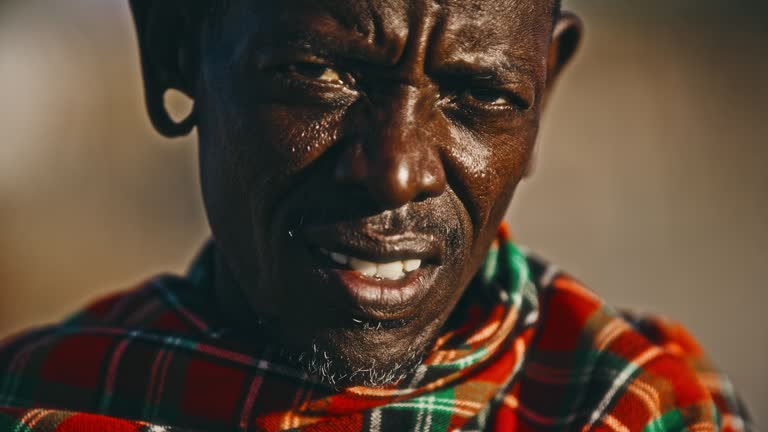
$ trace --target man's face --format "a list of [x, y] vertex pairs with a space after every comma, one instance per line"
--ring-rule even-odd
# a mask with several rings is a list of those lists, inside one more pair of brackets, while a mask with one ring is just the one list
[[205, 31], [200, 46], [200, 67], [193, 92], [197, 109], [203, 193], [219, 257], [217, 282], [224, 308], [259, 337], [267, 336], [339, 384], [383, 384], [409, 371], [430, 347], [482, 261], [516, 187], [525, 174], [533, 150], [546, 91], [552, 34], [552, 3], [545, 0], [368, 0], [286, 0], [279, 2], [234, 1]]

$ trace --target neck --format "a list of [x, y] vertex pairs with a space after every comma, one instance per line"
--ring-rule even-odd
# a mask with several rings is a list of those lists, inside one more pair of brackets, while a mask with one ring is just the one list
[[234, 329], [243, 330], [249, 333], [258, 333], [261, 322], [261, 320], [251, 306], [251, 304], [230, 267], [226, 262], [225, 258], [221, 254], [218, 248], [215, 248], [214, 261], [215, 272], [212, 279], [214, 295], [214, 300], [223, 320]]

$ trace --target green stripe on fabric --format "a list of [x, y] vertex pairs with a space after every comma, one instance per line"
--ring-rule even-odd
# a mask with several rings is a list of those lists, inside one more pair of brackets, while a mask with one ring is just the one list
[[3, 391], [4, 397], [0, 398], [0, 406], [17, 407], [26, 407], [32, 402], [31, 398], [40, 385], [40, 381], [38, 377], [31, 377], [26, 375], [12, 374], [8, 374], [8, 377], [11, 384], [10, 391], [4, 388]]
[[447, 388], [405, 402], [388, 405], [385, 409], [390, 410], [407, 411], [412, 413], [413, 424], [403, 430], [411, 430], [421, 432], [441, 432], [446, 430], [450, 424], [451, 418], [462, 410], [455, 407], [455, 394], [453, 388]]
[[[516, 308], [520, 308], [524, 299], [529, 303], [533, 302], [537, 304], [536, 288], [530, 279], [530, 271], [526, 258], [518, 248], [512, 243], [502, 243], [500, 247], [492, 246], [489, 250], [483, 267], [483, 276], [486, 281], [497, 280], [500, 269], [498, 265], [501, 259], [505, 259], [503, 263], [509, 273], [508, 290], [510, 297], [510, 303]], [[471, 354], [461, 358], [454, 362], [429, 366], [438, 369], [451, 369], [460, 370], [474, 365], [488, 356], [488, 348], [482, 347]]]
[[678, 409], [674, 409], [651, 421], [644, 427], [643, 432], [665, 432], [673, 430], [678, 431], [686, 431], [688, 430], [683, 423], [683, 417]]
[[27, 425], [24, 425], [19, 421], [13, 417], [0, 412], [0, 431], [19, 432], [33, 432]]
[[483, 281], [486, 285], [495, 279], [498, 269], [497, 265], [498, 257], [498, 249], [496, 246], [492, 246], [489, 250], [484, 261], [482, 273], [483, 277]]
[[112, 393], [104, 392], [102, 396], [101, 400], [99, 404], [99, 411], [97, 411], [101, 414], [107, 413], [112, 403], [113, 399], [113, 395]]
[[517, 292], [521, 290], [530, 279], [530, 273], [525, 258], [516, 246], [510, 243], [504, 245], [510, 271], [510, 279], [511, 284], [510, 288], [511, 292]]
[[722, 416], [715, 403], [713, 402], [711, 404], [711, 408], [713, 413], [713, 417], [718, 431], [722, 429]]
[[505, 265], [509, 271], [508, 278], [508, 292], [510, 296], [510, 302], [513, 306], [522, 310], [524, 306], [529, 306], [534, 308], [538, 308], [538, 294], [535, 285], [531, 279], [531, 274], [526, 257], [522, 252], [515, 244], [509, 242], [501, 245], [503, 257], [506, 259]]
[[463, 369], [472, 365], [476, 363], [484, 358], [488, 355], [488, 349], [485, 347], [481, 347], [471, 354], [461, 358], [454, 362], [442, 364], [431, 365], [430, 368], [443, 369], [454, 369], [458, 370]]
[[[429, 428], [424, 428], [425, 431], [429, 430], [430, 431], [438, 432], [447, 430], [450, 423], [451, 418], [454, 414], [446, 412], [435, 412]], [[454, 404], [456, 399], [455, 392], [455, 388], [449, 387], [434, 393], [434, 400], [449, 401]]]

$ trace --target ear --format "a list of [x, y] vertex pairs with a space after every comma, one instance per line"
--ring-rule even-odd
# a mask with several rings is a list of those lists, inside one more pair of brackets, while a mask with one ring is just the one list
[[[550, 96], [553, 88], [556, 81], [561, 75], [566, 66], [571, 62], [580, 45], [583, 35], [583, 22], [578, 16], [571, 12], [563, 11], [557, 19], [554, 25], [552, 37], [547, 58], [547, 81], [541, 108], [546, 108]], [[535, 169], [536, 151], [534, 147], [534, 151], [525, 167], [524, 176], [526, 178], [533, 174]]]
[[567, 11], [563, 11], [557, 19], [554, 25], [552, 37], [548, 53], [547, 64], [547, 87], [545, 99], [547, 99], [555, 82], [561, 75], [566, 66], [570, 63], [580, 45], [583, 35], [583, 22], [578, 16], [571, 12]]
[[177, 123], [170, 116], [165, 108], [164, 97], [168, 90], [175, 89], [192, 98], [194, 87], [194, 77], [193, 70], [196, 39], [193, 18], [190, 11], [190, 6], [186, 6], [184, 1], [179, 2], [168, 0], [157, 1], [153, 0], [130, 0], [139, 44], [143, 76], [146, 108], [152, 124], [159, 133], [168, 137], [177, 137], [189, 134], [195, 125], [195, 109], [183, 120]]

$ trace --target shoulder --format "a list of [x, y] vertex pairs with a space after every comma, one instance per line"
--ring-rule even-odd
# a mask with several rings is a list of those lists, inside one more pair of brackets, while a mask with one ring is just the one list
[[150, 302], [151, 292], [151, 283], [143, 282], [127, 290], [111, 293], [88, 303], [61, 322], [23, 330], [0, 339], [0, 372], [8, 373], [9, 367], [35, 347], [46, 345], [64, 334], [73, 333], [75, 328], [96, 327], [96, 326], [104, 328], [115, 326], [126, 319], [128, 311], [136, 311], [143, 304]]
[[40, 409], [24, 409], [4, 407], [0, 406], [0, 431], [50, 432], [81, 431], [112, 431], [135, 432], [154, 431], [177, 432], [183, 431], [174, 427], [155, 425], [140, 421], [127, 420], [95, 414], [72, 412], [62, 410]]
[[145, 280], [128, 289], [107, 294], [88, 303], [80, 309], [72, 313], [59, 323], [25, 330], [0, 339], [0, 360], [4, 358], [2, 354], [19, 351], [23, 346], [46, 339], [46, 335], [63, 335], [81, 333], [91, 331], [106, 334], [117, 331], [148, 331], [181, 335], [202, 331], [206, 326], [192, 309], [197, 309], [203, 301], [187, 279], [172, 275], [160, 275]]
[[0, 406], [25, 408], [37, 404], [53, 407], [86, 407], [97, 398], [110, 358], [117, 356], [126, 340], [138, 339], [150, 341], [167, 335], [182, 336], [200, 332], [192, 316], [185, 316], [182, 301], [188, 283], [184, 279], [172, 276], [161, 276], [144, 281], [130, 289], [106, 296], [90, 303], [60, 323], [19, 332], [0, 341]]
[[708, 360], [694, 338], [679, 324], [656, 317], [633, 315], [619, 311], [608, 305], [576, 279], [537, 258], [529, 258], [529, 264], [539, 292], [540, 312], [536, 335], [532, 343], [522, 382], [523, 389], [530, 396], [526, 401], [532, 418], [551, 422], [575, 420], [591, 429], [654, 430], [747, 430], [748, 418], [727, 380]]
[[81, 328], [94, 326], [99, 327], [127, 329], [149, 329], [179, 333], [189, 332], [190, 323], [182, 318], [186, 304], [194, 301], [194, 287], [187, 279], [173, 275], [160, 275], [145, 280], [128, 289], [110, 294], [91, 302], [62, 322], [60, 326]]

